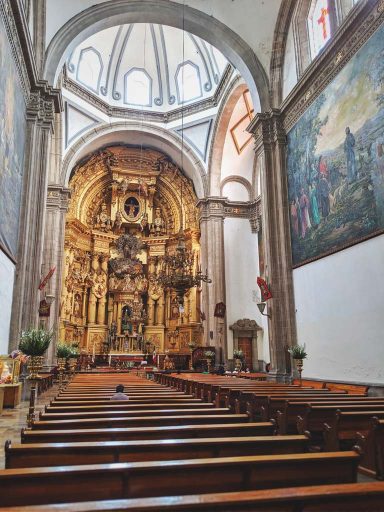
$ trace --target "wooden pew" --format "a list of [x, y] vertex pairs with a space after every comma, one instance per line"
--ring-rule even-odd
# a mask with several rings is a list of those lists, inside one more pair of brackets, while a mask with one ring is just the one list
[[54, 466], [60, 461], [60, 465], [72, 465], [146, 461], [155, 460], [170, 460], [196, 458], [231, 457], [250, 455], [264, 455], [298, 453], [304, 453], [308, 451], [308, 440], [306, 436], [295, 435], [291, 436], [263, 436], [187, 439], [164, 439], [159, 442], [150, 440], [138, 441], [70, 443], [13, 444], [8, 440], [5, 445], [6, 468]]
[[[54, 408], [57, 407], [59, 408], [64, 407], [72, 407], [109, 405], [121, 405], [123, 401], [119, 400], [112, 400], [109, 399], [105, 400], [96, 400], [74, 401], [58, 401], [58, 402], [54, 400], [50, 402], [50, 407]], [[163, 399], [159, 398], [154, 401], [160, 405], [172, 403], [184, 404], [185, 403], [194, 403], [198, 404], [202, 403], [200, 399], [188, 398], [167, 398]], [[123, 402], [126, 404], [135, 404], [139, 405], [146, 404], [153, 404], [154, 400], [151, 398], [147, 398], [143, 399], [132, 399]]]
[[372, 418], [384, 419], [384, 409], [378, 410], [366, 411], [350, 411], [340, 410], [336, 412], [334, 418], [328, 423], [324, 423], [324, 435], [325, 449], [329, 451], [337, 451], [338, 447], [343, 446], [349, 446], [355, 444], [358, 439], [357, 433], [365, 436], [368, 434], [370, 427]]
[[172, 405], [172, 409], [197, 409], [195, 408], [211, 410], [214, 409], [214, 404], [210, 403], [195, 401], [190, 402], [188, 401], [183, 402], [169, 401], [158, 403], [149, 403], [147, 402], [143, 404], [133, 403], [129, 401], [119, 401], [118, 405], [115, 401], [113, 404], [109, 403], [105, 405], [71, 406], [59, 407], [54, 407], [46, 405], [44, 410], [48, 413], [61, 413], [84, 412], [96, 412], [120, 410], [123, 411], [135, 411], [140, 412], [140, 410], [151, 408], [152, 410], [168, 408]]
[[[315, 440], [323, 437], [324, 425], [326, 423], [333, 426], [335, 422], [336, 413], [340, 411], [353, 413], [366, 412], [369, 418], [370, 417], [374, 416], [376, 412], [380, 413], [381, 410], [384, 415], [384, 404], [378, 405], [353, 405], [341, 404], [324, 406], [315, 404], [313, 405], [307, 405], [306, 411], [303, 417], [299, 416], [297, 418], [297, 427], [298, 433], [302, 434], [307, 431], [311, 433], [312, 438]], [[333, 450], [337, 450], [338, 443], [337, 445], [333, 445]], [[329, 434], [328, 439], [330, 440], [333, 434]]]
[[57, 420], [53, 422], [49, 421], [35, 421], [32, 425], [32, 429], [39, 430], [50, 430], [54, 428], [58, 430], [100, 428], [108, 429], [110, 428], [129, 427], [162, 426], [203, 424], [237, 423], [248, 422], [249, 418], [247, 414], [240, 415], [228, 414], [215, 414], [209, 415], [191, 414], [167, 416], [156, 415], [144, 416], [127, 416], [103, 418], [92, 418], [73, 420]]
[[359, 456], [355, 451], [346, 452], [257, 456], [231, 457], [207, 459], [196, 459], [73, 466], [0, 470], [0, 488], [8, 490], [1, 495], [1, 505], [6, 507], [31, 504], [63, 503], [73, 501], [87, 501], [91, 495], [95, 500], [177, 495], [185, 494], [279, 488], [284, 485], [289, 486], [316, 485], [332, 483], [356, 483]]
[[359, 470], [368, 476], [382, 480], [384, 480], [384, 419], [380, 419], [376, 417], [372, 417], [369, 429], [366, 435], [364, 435], [359, 432], [357, 434], [357, 441], [356, 443], [359, 448], [359, 450], [362, 454]]
[[136, 428], [113, 428], [107, 429], [97, 428], [93, 429], [61, 430], [41, 430], [21, 429], [21, 443], [48, 443], [102, 441], [117, 441], [167, 439], [233, 437], [267, 435], [273, 435], [275, 431], [275, 426], [272, 422], [248, 423], [208, 424], [204, 423], [196, 425], [156, 426]]
[[297, 433], [297, 416], [304, 416], [308, 405], [319, 405], [328, 406], [340, 404], [341, 405], [377, 405], [384, 404], [384, 399], [377, 399], [363, 396], [359, 398], [351, 395], [347, 395], [342, 397], [333, 397], [333, 401], [328, 397], [326, 398], [322, 397], [309, 399], [296, 397], [288, 400], [285, 398], [273, 398], [269, 399], [273, 402], [273, 409], [277, 409], [276, 414], [277, 430], [280, 435], [287, 434]]
[[230, 410], [227, 408], [187, 408], [183, 409], [177, 408], [173, 408], [172, 405], [161, 408], [152, 408], [150, 404], [147, 409], [133, 410], [126, 409], [111, 411], [103, 410], [105, 411], [69, 412], [60, 413], [52, 412], [40, 412], [39, 420], [54, 422], [62, 420], [73, 420], [93, 418], [99, 418], [103, 420], [110, 418], [119, 417], [130, 418], [140, 416], [166, 416], [189, 415], [218, 415], [229, 414]]
[[383, 512], [384, 482], [368, 482], [366, 483], [356, 483], [321, 485], [261, 490], [245, 490], [234, 492], [199, 494], [180, 496], [94, 501], [89, 502], [19, 507], [6, 509], [10, 512], [73, 512], [121, 512], [127, 510], [131, 512], [157, 512], [166, 510], [170, 512], [229, 512], [326, 512]]

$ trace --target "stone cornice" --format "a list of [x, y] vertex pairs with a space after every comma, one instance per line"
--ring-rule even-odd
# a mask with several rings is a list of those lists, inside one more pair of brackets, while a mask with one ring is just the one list
[[[21, 0], [2, 0], [0, 3], [0, 14], [4, 23], [21, 84], [25, 99], [27, 104], [31, 102], [36, 103], [35, 99], [29, 97], [33, 95], [39, 95], [45, 103], [52, 103], [52, 109], [56, 112], [60, 112], [62, 108], [61, 92], [49, 85], [47, 81], [39, 79], [38, 75], [31, 41], [28, 26], [24, 14]], [[43, 113], [47, 107], [43, 103]]]
[[283, 116], [284, 129], [288, 132], [305, 111], [332, 80], [384, 21], [384, 0], [366, 0], [356, 6], [347, 19], [338, 30], [329, 46], [313, 61], [300, 78], [298, 83], [281, 105]]
[[229, 64], [224, 71], [223, 75], [213, 96], [186, 106], [177, 108], [167, 112], [157, 112], [120, 107], [110, 105], [99, 97], [86, 89], [76, 82], [67, 76], [66, 69], [64, 69], [63, 78], [63, 87], [98, 109], [102, 112], [110, 117], [123, 118], [129, 118], [135, 120], [141, 120], [144, 116], [147, 121], [166, 123], [180, 119], [184, 116], [195, 114], [218, 106], [221, 100], [234, 72], [234, 68]]
[[218, 197], [209, 197], [198, 201], [197, 205], [200, 209], [200, 222], [207, 221], [210, 219], [239, 218], [249, 219], [253, 233], [257, 233], [261, 227], [261, 198], [260, 196], [253, 201], [249, 201], [245, 202], [241, 201], [231, 201], [226, 198]]

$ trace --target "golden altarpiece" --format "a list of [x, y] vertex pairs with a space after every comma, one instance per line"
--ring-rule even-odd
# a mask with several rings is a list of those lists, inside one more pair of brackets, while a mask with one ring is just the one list
[[151, 341], [159, 353], [168, 350], [187, 353], [190, 341], [200, 344], [202, 337], [202, 328], [199, 319], [201, 289], [191, 288], [185, 296], [184, 311], [180, 312], [175, 292], [158, 284], [157, 277], [164, 256], [175, 252], [180, 226], [184, 228], [187, 247], [194, 255], [194, 265], [198, 268], [200, 256], [198, 213], [193, 184], [167, 156], [154, 150], [120, 146], [112, 146], [93, 154], [75, 168], [70, 179], [71, 198], [66, 222], [64, 263], [60, 324], [60, 340], [79, 342], [81, 348], [91, 353], [131, 354], [144, 352], [146, 341]]

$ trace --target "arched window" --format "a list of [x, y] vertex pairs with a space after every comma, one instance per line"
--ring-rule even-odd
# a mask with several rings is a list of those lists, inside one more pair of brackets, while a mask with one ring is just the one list
[[176, 83], [178, 99], [178, 104], [184, 103], [188, 101], [196, 99], [202, 96], [202, 89], [200, 76], [199, 69], [194, 63], [190, 61], [186, 61], [178, 66], [176, 73]]
[[143, 106], [152, 106], [152, 79], [145, 70], [137, 68], [133, 68], [125, 75], [124, 102], [127, 104]]
[[80, 54], [79, 61], [76, 78], [81, 83], [98, 94], [99, 90], [99, 87], [103, 66], [101, 57], [98, 51], [91, 47], [87, 47], [89, 48], [82, 49]]
[[310, 47], [312, 59], [315, 58], [331, 37], [330, 11], [328, 3], [328, 0], [317, 0], [312, 3], [307, 22], [308, 26]]

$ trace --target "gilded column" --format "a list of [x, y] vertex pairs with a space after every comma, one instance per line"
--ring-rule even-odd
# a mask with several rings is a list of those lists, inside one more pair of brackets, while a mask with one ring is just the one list
[[264, 248], [265, 268], [265, 277], [271, 289], [273, 298], [268, 301], [268, 312], [271, 316], [268, 320], [268, 326], [271, 361], [271, 369], [270, 376], [278, 380], [286, 380], [291, 373], [290, 360], [287, 356], [287, 348], [296, 343], [296, 330], [292, 270], [289, 219], [289, 209], [287, 187], [286, 164], [286, 136], [279, 111], [274, 109], [266, 113], [258, 114], [251, 123], [250, 130], [254, 134], [256, 157], [261, 161], [262, 207], [262, 232]]
[[106, 298], [105, 296], [99, 299], [98, 298], [97, 318], [97, 324], [100, 325], [105, 325], [105, 318], [106, 302]]
[[148, 299], [148, 325], [154, 325], [155, 317], [154, 319], [155, 315], [154, 301], [150, 296]]
[[117, 333], [120, 334], [123, 332], [121, 330], [122, 326], [122, 303], [120, 302], [118, 302], [117, 307]]

